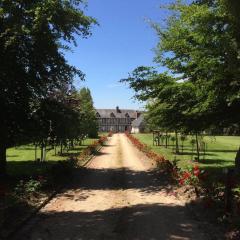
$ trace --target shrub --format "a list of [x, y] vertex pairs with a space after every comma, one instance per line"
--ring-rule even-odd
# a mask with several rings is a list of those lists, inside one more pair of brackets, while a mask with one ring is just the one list
[[46, 180], [43, 176], [39, 176], [39, 178], [37, 179], [31, 179], [26, 181], [22, 180], [19, 181], [19, 182], [14, 189], [14, 193], [19, 196], [25, 196], [36, 192], [40, 190], [46, 182]]
[[102, 136], [98, 139], [100, 140], [95, 141], [85, 149], [83, 150], [78, 159], [79, 162], [84, 161], [88, 158], [90, 157], [88, 156], [95, 154], [97, 152], [97, 148], [100, 146], [103, 146], [106, 142], [108, 140], [107, 136]]
[[104, 145], [107, 140], [107, 137], [106, 136], [102, 136], [98, 141], [98, 142], [102, 147]]
[[196, 165], [193, 167], [191, 167], [186, 170], [182, 171], [182, 170], [179, 171], [178, 180], [180, 185], [189, 185], [198, 186], [200, 181], [200, 176], [201, 172], [198, 166]]
[[111, 130], [108, 134], [108, 137], [112, 137], [113, 136], [113, 132]]

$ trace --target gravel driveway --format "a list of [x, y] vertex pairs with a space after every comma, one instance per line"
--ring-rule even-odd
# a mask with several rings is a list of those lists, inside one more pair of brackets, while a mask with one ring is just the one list
[[92, 160], [85, 169], [77, 170], [74, 183], [67, 189], [55, 198], [33, 219], [27, 225], [18, 235], [15, 240], [94, 240], [102, 239], [117, 240], [155, 240], [159, 239], [184, 240], [190, 239], [197, 240], [203, 240], [207, 239], [197, 223], [187, 213], [184, 203], [177, 199], [169, 193], [171, 189], [164, 177], [159, 176], [154, 169], [154, 163], [148, 159], [131, 144], [124, 134], [115, 134], [109, 142], [108, 146], [104, 147], [99, 155]]

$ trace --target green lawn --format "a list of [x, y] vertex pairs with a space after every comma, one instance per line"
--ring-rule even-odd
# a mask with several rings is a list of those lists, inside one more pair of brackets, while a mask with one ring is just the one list
[[[35, 149], [33, 145], [26, 145], [7, 149], [7, 170], [9, 175], [14, 176], [19, 176], [40, 175], [46, 173], [50, 167], [58, 161], [67, 160], [71, 156], [76, 156], [80, 154], [82, 150], [92, 143], [95, 139], [86, 139], [81, 146], [78, 146], [68, 152], [64, 152], [63, 156], [55, 155], [55, 151], [53, 150], [48, 151], [46, 157], [46, 163], [41, 164], [35, 163]], [[40, 150], [38, 147], [37, 153], [37, 157], [40, 158]], [[60, 151], [60, 147], [58, 147], [56, 152]]]
[[[199, 164], [201, 168], [206, 169], [212, 170], [224, 168], [233, 166], [235, 160], [236, 152], [240, 144], [240, 136], [215, 136], [217, 137], [209, 136], [204, 136], [204, 140], [207, 144], [207, 150], [204, 158], [202, 153], [201, 159]], [[181, 146], [181, 141], [179, 142], [180, 146], [180, 154], [176, 155], [173, 151], [173, 146], [171, 146], [167, 149], [162, 146], [153, 146], [152, 134], [135, 134], [134, 136], [144, 143], [151, 147], [154, 151], [163, 155], [169, 160], [175, 160], [173, 159], [179, 160], [178, 165], [183, 168], [184, 168], [190, 164], [193, 164], [193, 160], [196, 155], [195, 148], [192, 154], [192, 147], [190, 143], [191, 138], [190, 135], [184, 143], [184, 148], [182, 153]]]

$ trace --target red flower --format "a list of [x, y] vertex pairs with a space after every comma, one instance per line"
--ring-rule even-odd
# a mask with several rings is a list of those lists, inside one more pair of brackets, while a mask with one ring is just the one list
[[184, 172], [183, 175], [183, 179], [185, 180], [191, 177], [191, 174], [188, 172]]
[[180, 185], [183, 185], [185, 183], [185, 179], [180, 179], [179, 182]]
[[148, 145], [142, 143], [137, 139], [133, 136], [127, 132], [125, 134], [135, 147], [146, 154], [148, 158], [150, 158], [158, 162], [164, 162], [165, 160], [164, 156], [159, 155], [154, 152], [150, 150], [150, 146], [149, 148]]
[[194, 166], [193, 171], [193, 173], [197, 178], [200, 174], [200, 170], [198, 166]]

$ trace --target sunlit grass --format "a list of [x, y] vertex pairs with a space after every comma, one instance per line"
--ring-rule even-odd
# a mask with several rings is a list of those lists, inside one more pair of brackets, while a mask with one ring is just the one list
[[[206, 155], [204, 155], [202, 151], [199, 164], [201, 168], [210, 169], [223, 168], [230, 167], [234, 166], [236, 153], [239, 147], [240, 143], [240, 136], [215, 136], [217, 137], [209, 136], [204, 136], [204, 141], [207, 145]], [[182, 143], [183, 142], [179, 141], [180, 149], [180, 154], [175, 154], [173, 150], [174, 148], [170, 140], [170, 147], [166, 148], [162, 146], [153, 146], [153, 138], [152, 134], [135, 134], [134, 136], [144, 143], [151, 147], [154, 151], [163, 155], [169, 160], [173, 161], [174, 159], [178, 160], [178, 165], [184, 168], [192, 164], [195, 156], [196, 156], [196, 148], [194, 145], [194, 151], [192, 151], [192, 146], [190, 142], [192, 138], [191, 136], [188, 136], [187, 140], [184, 142], [183, 153], [181, 147]]]
[[[27, 145], [20, 146], [7, 149], [7, 171], [9, 175], [14, 176], [24, 175], [25, 176], [44, 174], [48, 171], [50, 171], [52, 165], [56, 164], [58, 161], [62, 161], [67, 160], [72, 156], [78, 156], [82, 151], [84, 149], [95, 141], [97, 139], [87, 139], [83, 141], [81, 146], [77, 146], [73, 149], [68, 151], [64, 150], [63, 155], [58, 154], [60, 151], [60, 146], [57, 147], [56, 152], [57, 153], [55, 156], [55, 151], [54, 149], [47, 151], [46, 158], [46, 162], [40, 164], [36, 163], [35, 158], [35, 146], [31, 144]], [[40, 158], [40, 148], [37, 148], [37, 158]]]

